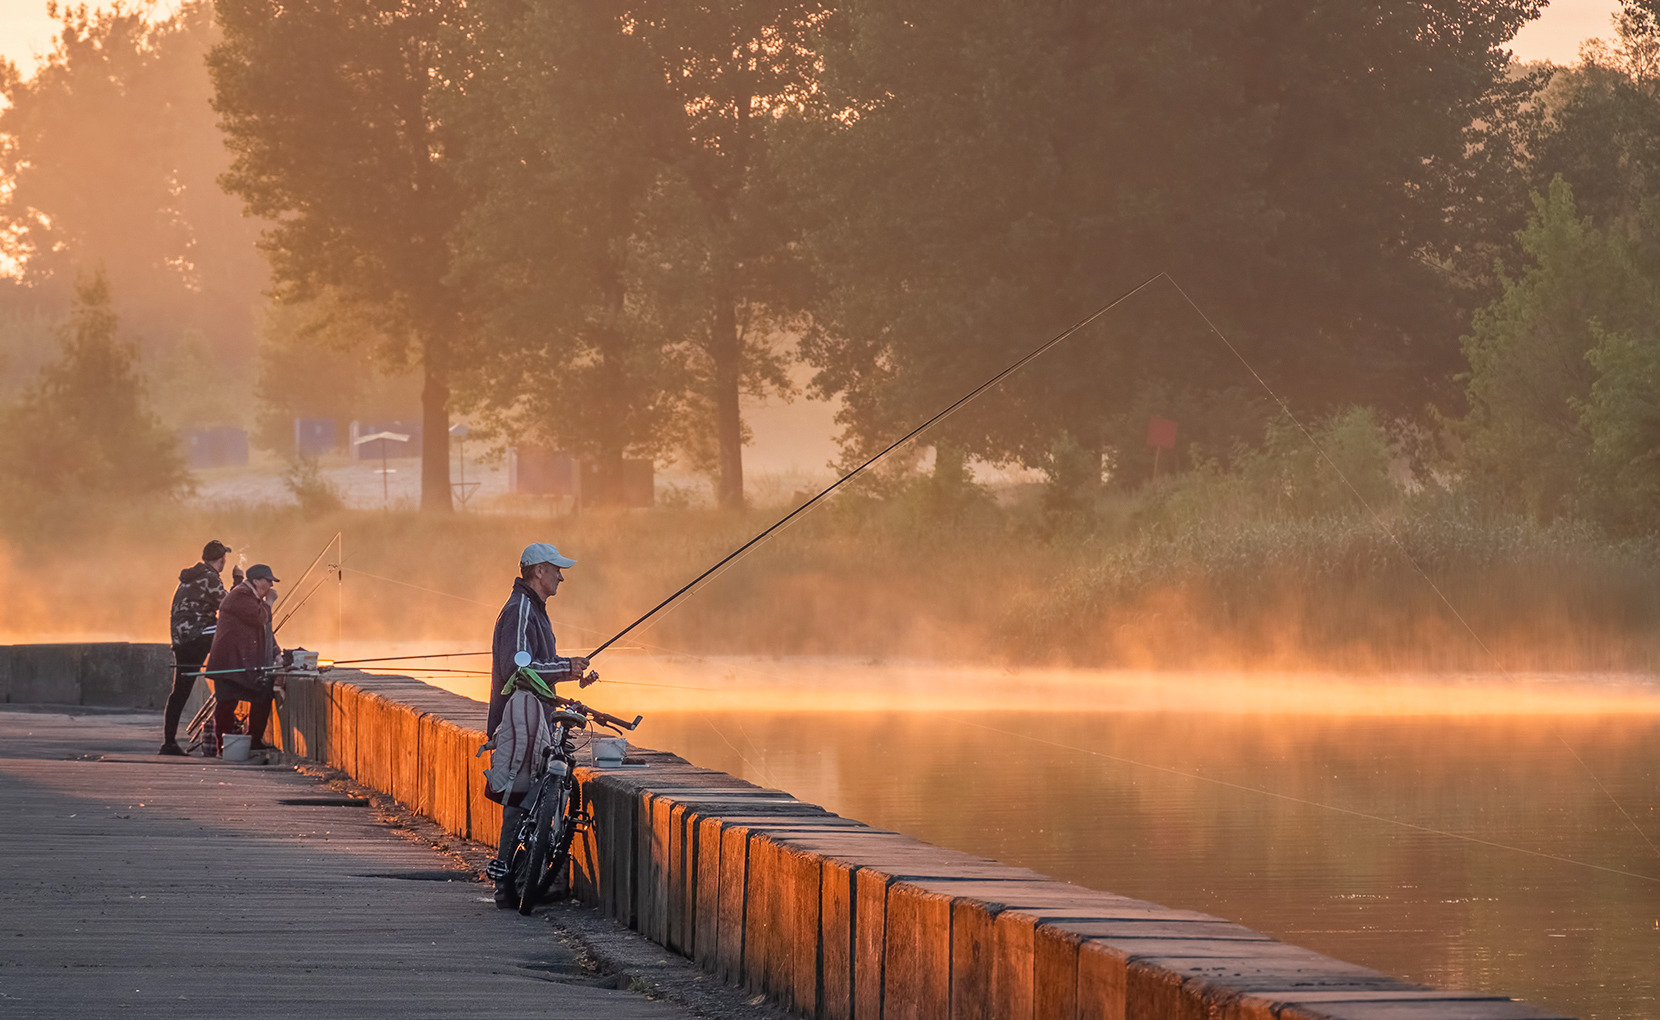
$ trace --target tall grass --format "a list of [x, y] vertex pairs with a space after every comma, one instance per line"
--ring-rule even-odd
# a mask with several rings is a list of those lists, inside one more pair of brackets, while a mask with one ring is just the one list
[[[939, 493], [920, 483], [837, 499], [765, 543], [624, 643], [684, 652], [968, 660], [1101, 666], [1513, 671], [1651, 670], [1660, 662], [1660, 543], [1612, 540], [1580, 525], [1482, 517], [1442, 494], [1380, 499], [1377, 517], [1337, 501], [1300, 503], [1298, 486], [1247, 484], [1240, 474], [1201, 470], [1137, 493], [1101, 496], [1085, 514], [1054, 515], [1036, 493]], [[174, 578], [212, 537], [273, 568], [292, 592], [304, 567], [336, 531], [343, 532], [345, 578], [321, 588], [284, 630], [283, 642], [327, 649], [338, 639], [361, 642], [441, 640], [483, 649], [525, 543], [551, 540], [580, 561], [550, 608], [563, 647], [583, 649], [609, 636], [777, 517], [776, 507], [743, 514], [665, 509], [565, 517], [284, 510], [252, 507], [204, 510], [116, 506], [0, 547], [0, 641], [89, 634], [162, 641]]]

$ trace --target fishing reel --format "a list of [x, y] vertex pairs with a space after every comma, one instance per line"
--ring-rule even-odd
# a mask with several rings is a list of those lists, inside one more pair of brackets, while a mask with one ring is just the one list
[[[535, 678], [527, 685], [532, 689], [536, 689], [543, 681], [541, 675], [529, 670], [529, 665], [532, 660], [528, 651], [520, 650], [515, 654], [514, 661], [519, 670], [529, 672], [528, 680]], [[569, 675], [569, 679], [576, 679], [580, 688], [585, 688], [600, 680], [598, 671], [590, 669], [584, 674], [578, 674], [574, 671]], [[502, 689], [504, 694], [510, 691], [513, 682], [511, 679], [508, 685]], [[565, 680], [564, 676], [555, 676], [554, 680]]]

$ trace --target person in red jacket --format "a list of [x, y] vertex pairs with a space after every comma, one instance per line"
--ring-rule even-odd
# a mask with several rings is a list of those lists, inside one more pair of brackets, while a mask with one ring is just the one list
[[278, 656], [273, 634], [271, 611], [267, 596], [278, 581], [267, 564], [255, 564], [248, 569], [244, 579], [228, 592], [219, 607], [216, 630], [207, 662], [207, 674], [213, 679], [216, 702], [213, 722], [220, 745], [225, 734], [234, 731], [237, 704], [244, 701], [250, 704], [249, 730], [252, 750], [267, 747], [263, 740], [272, 705], [273, 667]]

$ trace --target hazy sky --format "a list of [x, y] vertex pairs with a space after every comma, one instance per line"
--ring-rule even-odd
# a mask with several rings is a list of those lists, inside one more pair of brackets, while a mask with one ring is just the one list
[[[1512, 45], [1517, 56], [1524, 60], [1548, 60], [1564, 64], [1573, 62], [1577, 57], [1578, 44], [1586, 38], [1611, 35], [1609, 19], [1618, 6], [1618, 0], [1552, 0], [1541, 19], [1525, 28]], [[33, 69], [37, 56], [50, 48], [54, 24], [45, 14], [46, 0], [0, 0], [0, 55], [13, 60], [27, 74]], [[157, 0], [154, 6], [165, 14], [176, 8], [181, 0]], [[97, 6], [107, 6], [100, 0], [94, 0]]]

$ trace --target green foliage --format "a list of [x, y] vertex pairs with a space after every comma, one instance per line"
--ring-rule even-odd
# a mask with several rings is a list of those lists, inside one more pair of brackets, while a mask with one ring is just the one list
[[[1447, 273], [1503, 241], [1519, 170], [1509, 127], [1535, 81], [1509, 79], [1504, 42], [1541, 7], [1537, 0], [1482, 4], [1250, 4], [1216, 0], [1186, 6], [1177, 21], [1156, 3], [1062, 4], [919, 0], [905, 5], [855, 3], [840, 10], [825, 50], [824, 102], [807, 106], [806, 123], [792, 132], [789, 167], [808, 225], [806, 247], [825, 284], [802, 350], [818, 370], [816, 389], [846, 398], [845, 440], [853, 451], [875, 448], [1114, 295], [1166, 269], [1206, 308], [1219, 311], [1221, 329], [1296, 403], [1323, 409], [1354, 401], [1397, 408], [1419, 405], [1456, 366], [1457, 276]], [[1246, 382], [1239, 364], [1176, 293], [1164, 284], [1126, 304], [1001, 387], [996, 399], [949, 423], [943, 435], [980, 458], [1041, 466], [1061, 432], [1136, 462], [1143, 444], [1121, 413], [1154, 387], [1212, 394]], [[1204, 432], [1202, 398], [1183, 424]]]
[[1128, 523], [1118, 534], [1148, 529], [1169, 537], [1243, 526], [1273, 526], [1315, 520], [1373, 519], [1371, 514], [1394, 511], [1404, 493], [1392, 476], [1395, 444], [1373, 410], [1357, 407], [1338, 411], [1303, 428], [1282, 418], [1267, 425], [1261, 445], [1239, 445], [1229, 466], [1202, 460], [1192, 469], [1118, 500], [1118, 512]]
[[1373, 410], [1357, 407], [1338, 412], [1308, 430], [1282, 419], [1269, 425], [1263, 447], [1239, 457], [1238, 474], [1266, 504], [1266, 516], [1309, 517], [1320, 513], [1335, 516], [1383, 506], [1399, 492], [1389, 473], [1393, 456], [1390, 439]]
[[1660, 70], [1655, 54], [1660, 54], [1660, 23], [1630, 5], [1616, 19], [1617, 40], [1611, 45], [1599, 42], [1587, 48], [1583, 64], [1556, 72], [1544, 97], [1548, 114], [1536, 140], [1529, 168], [1536, 188], [1543, 191], [1553, 177], [1560, 175], [1572, 186], [1578, 208], [1606, 227], [1632, 216], [1660, 190]]
[[196, 426], [245, 425], [249, 420], [252, 383], [245, 371], [227, 371], [225, 361], [208, 337], [195, 330], [188, 330], [168, 344], [151, 346], [140, 362], [154, 406], [163, 423], [174, 429]]
[[1582, 422], [1591, 443], [1586, 482], [1590, 506], [1599, 518], [1622, 532], [1660, 532], [1660, 332], [1622, 333], [1594, 330], [1598, 343], [1587, 355], [1597, 374], [1589, 398], [1579, 404]]
[[[1536, 197], [1536, 212], [1518, 239], [1530, 262], [1520, 277], [1505, 279], [1503, 295], [1475, 315], [1464, 345], [1470, 368], [1466, 386], [1471, 409], [1457, 432], [1464, 445], [1462, 462], [1479, 497], [1548, 518], [1575, 510], [1594, 443], [1579, 412], [1591, 397], [1597, 369], [1588, 357], [1601, 335], [1650, 333], [1660, 321], [1660, 279], [1643, 255], [1645, 241], [1628, 229], [1600, 229], [1578, 215], [1570, 186], [1558, 177], [1545, 196]], [[1617, 369], [1620, 360], [1610, 354], [1603, 360]]]
[[164, 427], [149, 408], [133, 345], [117, 339], [118, 321], [111, 309], [109, 284], [100, 273], [79, 283], [75, 308], [59, 330], [59, 357], [42, 369], [38, 381], [0, 416], [0, 477], [6, 478], [4, 506], [13, 516], [44, 512], [72, 501], [94, 504], [103, 501], [181, 495], [190, 485], [176, 436]]
[[896, 495], [908, 513], [919, 534], [938, 531], [957, 532], [974, 521], [980, 521], [993, 514], [994, 508], [989, 490], [974, 481], [968, 462], [961, 450], [945, 443], [935, 446], [934, 466], [931, 472], [899, 483]]
[[65, 308], [79, 273], [98, 265], [107, 273], [126, 326], [150, 349], [193, 330], [209, 339], [222, 366], [252, 353], [252, 309], [267, 278], [253, 243], [257, 232], [214, 181], [228, 163], [210, 107], [202, 61], [216, 32], [209, 4], [190, 0], [171, 17], [151, 21], [142, 4], [90, 10], [85, 4], [54, 4], [58, 34], [40, 67], [27, 79], [11, 64], [0, 64], [0, 199], [0, 233], [7, 258], [21, 264], [22, 277], [33, 290]]
[[1092, 509], [1102, 484], [1102, 459], [1099, 450], [1084, 447], [1070, 433], [1063, 433], [1053, 444], [1044, 467], [1047, 478], [1042, 501], [1044, 514], [1053, 527], [1082, 526], [1086, 514]]
[[667, 3], [487, 2], [470, 6], [471, 20], [456, 36], [445, 109], [466, 136], [459, 174], [476, 198], [462, 219], [456, 277], [478, 290], [477, 310], [495, 341], [470, 396], [518, 428], [612, 466], [626, 454], [656, 456], [675, 448], [714, 473], [723, 506], [743, 501], [741, 393], [786, 392], [789, 386], [777, 339], [804, 304], [791, 215], [772, 186], [766, 128], [772, 114], [810, 95], [814, 70], [813, 34], [825, 8], [796, 0], [748, 0], [716, 9]]
[[318, 461], [312, 457], [293, 456], [289, 460], [283, 476], [284, 485], [295, 498], [302, 513], [308, 516], [339, 512], [344, 509], [344, 499], [338, 486], [321, 475]]
[[305, 304], [277, 305], [267, 309], [260, 347], [255, 395], [258, 403], [253, 439], [257, 446], [286, 455], [294, 453], [294, 418], [334, 418], [344, 443], [347, 421], [404, 417], [420, 403], [419, 381], [412, 373], [387, 378], [385, 362], [375, 356], [376, 346], [386, 342], [376, 337], [373, 323], [353, 314], [354, 308], [335, 304], [325, 297]]
[[661, 457], [682, 437], [691, 385], [689, 338], [701, 316], [686, 324], [657, 309], [661, 302], [679, 311], [685, 304], [667, 290], [653, 303], [641, 275], [649, 271], [668, 287], [692, 288], [696, 260], [674, 258], [666, 269], [646, 266], [633, 239], [662, 227], [661, 218], [643, 219], [643, 208], [673, 142], [676, 118], [665, 83], [640, 36], [622, 32], [619, 7], [606, 4], [487, 2], [473, 6], [466, 31], [456, 33], [443, 109], [466, 138], [457, 176], [475, 194], [458, 227], [459, 254], [452, 272], [474, 295], [482, 335], [490, 338], [464, 396], [505, 431], [576, 452], [590, 462], [620, 467], [622, 457]]
[[[38, 309], [20, 304], [0, 308], [0, 398], [9, 397], [26, 385], [45, 364], [50, 354], [55, 323], [54, 317]], [[12, 285], [14, 293], [22, 288]]]
[[463, 297], [450, 282], [451, 242], [464, 199], [451, 174], [457, 140], [446, 122], [432, 115], [433, 97], [439, 87], [439, 39], [462, 15], [457, 0], [343, 0], [333, 3], [290, 5], [267, 0], [215, 0], [223, 38], [208, 55], [214, 102], [233, 162], [220, 181], [268, 225], [260, 241], [270, 260], [278, 295], [285, 301], [310, 301], [332, 291], [339, 302], [374, 320], [386, 344], [379, 352], [392, 365], [419, 364], [423, 373], [422, 507], [451, 510], [448, 441], [449, 376], [464, 355]]

